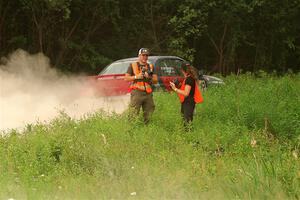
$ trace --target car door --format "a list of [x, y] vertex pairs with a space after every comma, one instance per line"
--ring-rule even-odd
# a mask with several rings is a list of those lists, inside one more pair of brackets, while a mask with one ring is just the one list
[[111, 96], [122, 95], [126, 94], [130, 92], [130, 87], [129, 89], [130, 82], [124, 80], [125, 74], [132, 61], [133, 60], [128, 60], [124, 61], [116, 61], [112, 63], [102, 70], [99, 75], [95, 77], [94, 86], [98, 95], [101, 96]]
[[160, 58], [155, 62], [155, 66], [156, 72], [158, 76], [158, 80], [160, 88], [161, 88], [164, 90], [171, 91], [170, 82], [177, 78], [180, 82], [181, 81], [183, 80], [183, 76], [180, 69], [181, 65], [183, 62], [183, 60], [176, 58]]

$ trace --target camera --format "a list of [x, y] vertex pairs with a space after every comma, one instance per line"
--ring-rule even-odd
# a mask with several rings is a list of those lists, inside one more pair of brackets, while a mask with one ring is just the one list
[[173, 81], [174, 84], [176, 88], [179, 88], [181, 86], [181, 82], [177, 79], [179, 78], [175, 78]]
[[153, 72], [145, 67], [144, 65], [142, 68], [142, 76], [143, 74], [144, 76], [146, 71], [150, 77], [151, 76], [153, 75]]
[[142, 74], [144, 75], [146, 71], [147, 71], [145, 67], [142, 67]]

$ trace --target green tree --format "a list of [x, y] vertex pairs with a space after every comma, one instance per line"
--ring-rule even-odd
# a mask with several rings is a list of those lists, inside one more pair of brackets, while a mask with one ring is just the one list
[[242, 70], [247, 71], [257, 71], [261, 69], [268, 71], [276, 70], [284, 72], [290, 69], [296, 71], [300, 69], [300, 0], [285, 0], [281, 1], [261, 0], [230, 0], [226, 1], [218, 0], [185, 0], [178, 2], [174, 0], [152, 0], [148, 1], [130, 0], [126, 1], [116, 0], [5, 0], [0, 2], [0, 51], [1, 57], [19, 48], [23, 48], [31, 53], [42, 52], [49, 57], [54, 66], [63, 70], [73, 72], [84, 71], [90, 73], [97, 73], [107, 64], [113, 60], [135, 56], [137, 51], [141, 47], [148, 47], [155, 55], [178, 55], [192, 62], [196, 67], [205, 69], [210, 72], [219, 72], [225, 74]]
[[227, 74], [230, 72], [237, 71], [241, 68], [254, 71], [261, 69], [268, 70], [286, 70], [295, 66], [299, 66], [299, 30], [300, 26], [299, 22], [300, 4], [299, 0], [294, 1], [288, 0], [278, 2], [267, 0], [247, 1], [243, 0], [235, 1], [232, 0], [228, 1], [215, 0], [197, 1], [186, 0], [181, 2], [176, 16], [174, 16], [170, 22], [174, 27], [176, 33], [170, 46], [178, 54], [201, 65], [206, 66], [208, 70]]

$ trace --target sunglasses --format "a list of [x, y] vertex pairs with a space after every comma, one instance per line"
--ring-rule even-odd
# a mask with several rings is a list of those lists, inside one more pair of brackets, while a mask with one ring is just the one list
[[140, 54], [143, 56], [148, 57], [148, 54]]

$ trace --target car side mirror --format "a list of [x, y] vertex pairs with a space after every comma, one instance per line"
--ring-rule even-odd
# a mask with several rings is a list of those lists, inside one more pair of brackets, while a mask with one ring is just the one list
[[203, 70], [199, 70], [198, 73], [199, 80], [203, 80], [204, 78], [203, 79], [204, 71]]
[[199, 70], [198, 73], [199, 77], [200, 76], [204, 75], [204, 71], [203, 70]]

